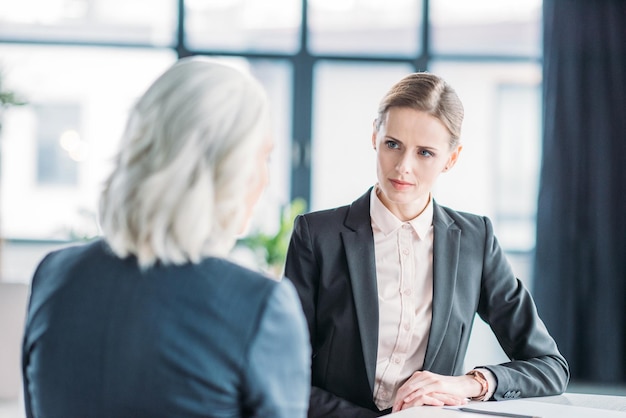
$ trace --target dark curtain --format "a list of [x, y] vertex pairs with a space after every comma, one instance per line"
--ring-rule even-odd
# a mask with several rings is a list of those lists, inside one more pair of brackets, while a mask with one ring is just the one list
[[537, 215], [537, 236], [534, 277], [534, 292], [540, 314], [570, 364], [573, 380], [589, 382], [616, 383], [626, 382], [626, 0], [544, 0], [544, 92], [543, 151]]

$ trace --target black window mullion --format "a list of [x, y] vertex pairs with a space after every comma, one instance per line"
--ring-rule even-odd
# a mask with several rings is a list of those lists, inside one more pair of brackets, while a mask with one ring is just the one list
[[420, 35], [420, 42], [421, 44], [420, 53], [416, 58], [414, 62], [415, 70], [418, 71], [427, 71], [429, 67], [431, 57], [430, 48], [430, 18], [429, 14], [430, 6], [430, 0], [422, 0], [422, 21], [419, 27], [421, 32]]
[[178, 58], [182, 58], [191, 55], [189, 51], [186, 46], [185, 25], [185, 0], [177, 0], [177, 7], [178, 11], [176, 39], [175, 44], [175, 49], [177, 53]]
[[293, 85], [292, 128], [291, 186], [290, 195], [291, 199], [302, 198], [308, 203], [311, 197], [311, 150], [313, 99], [313, 67], [316, 59], [308, 51], [308, 19], [307, 0], [302, 0], [302, 14], [299, 52], [294, 57]]

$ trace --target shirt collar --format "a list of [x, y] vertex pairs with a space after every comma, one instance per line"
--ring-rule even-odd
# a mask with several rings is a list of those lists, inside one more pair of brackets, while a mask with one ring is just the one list
[[376, 194], [377, 186], [372, 188], [370, 199], [370, 214], [372, 221], [380, 230], [384, 235], [388, 235], [396, 230], [406, 223], [410, 224], [421, 240], [425, 237], [432, 225], [433, 217], [433, 201], [432, 196], [429, 196], [429, 201], [426, 207], [419, 216], [407, 222], [403, 222], [394, 215], [382, 202]]

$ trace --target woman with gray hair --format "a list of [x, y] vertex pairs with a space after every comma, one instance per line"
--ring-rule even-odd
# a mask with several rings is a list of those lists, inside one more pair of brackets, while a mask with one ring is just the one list
[[310, 387], [310, 351], [304, 317], [292, 284], [286, 280], [278, 282], [224, 259], [247, 223], [268, 179], [267, 158], [272, 148], [266, 95], [257, 81], [243, 72], [213, 60], [189, 57], [178, 61], [153, 83], [132, 110], [114, 168], [102, 192], [99, 217], [104, 238], [48, 254], [34, 273], [23, 347], [23, 376], [27, 417], [305, 417]]

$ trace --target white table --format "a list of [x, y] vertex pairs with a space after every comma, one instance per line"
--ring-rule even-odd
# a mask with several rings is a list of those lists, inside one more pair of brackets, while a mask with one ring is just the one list
[[25, 415], [22, 398], [14, 400], [0, 400], [0, 418], [24, 418]]
[[[464, 407], [480, 410], [513, 414], [517, 414], [530, 417], [553, 418], [626, 418], [626, 396], [595, 395], [585, 394], [567, 393], [557, 396], [493, 402], [471, 402]], [[488, 418], [490, 415], [462, 412], [455, 407], [417, 407], [390, 415], [395, 418]], [[497, 418], [499, 415], [491, 415], [491, 418]]]

